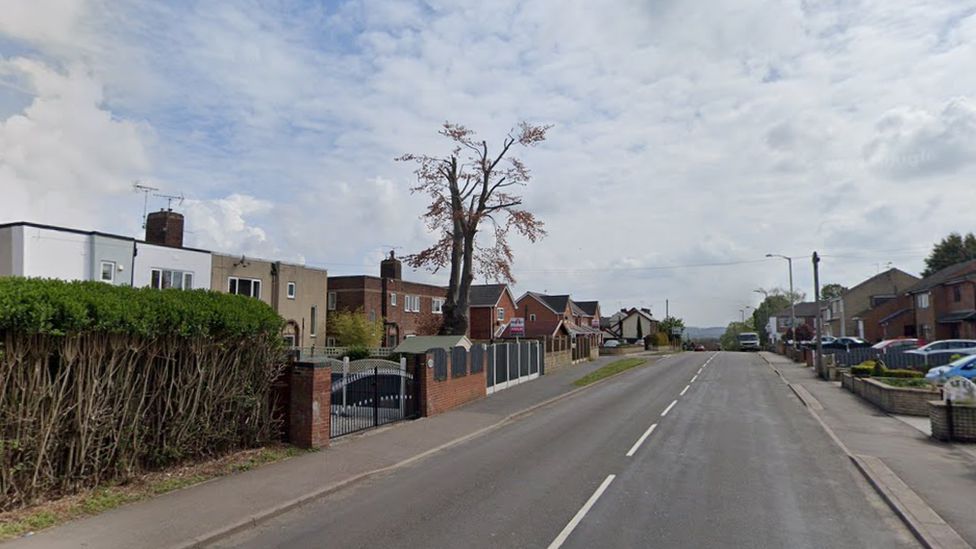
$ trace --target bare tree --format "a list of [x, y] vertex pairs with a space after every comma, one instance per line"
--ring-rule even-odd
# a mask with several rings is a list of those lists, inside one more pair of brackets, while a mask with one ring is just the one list
[[[514, 146], [528, 147], [545, 140], [550, 126], [536, 126], [523, 122], [509, 132], [496, 152], [490, 152], [486, 141], [477, 139], [474, 132], [461, 125], [445, 122], [439, 133], [454, 142], [451, 152], [445, 157], [409, 154], [401, 156], [396, 160], [416, 162], [417, 183], [410, 191], [428, 194], [431, 202], [422, 218], [431, 232], [440, 236], [435, 244], [406, 258], [409, 265], [415, 268], [424, 267], [435, 272], [450, 265], [449, 287], [443, 309], [443, 323], [439, 332], [445, 335], [464, 335], [468, 328], [469, 290], [477, 269], [480, 274], [498, 281], [514, 282], [511, 270], [513, 255], [508, 239], [509, 231], [514, 231], [533, 242], [545, 235], [542, 222], [522, 207], [522, 197], [515, 187], [525, 186], [530, 181], [530, 171], [517, 157], [508, 156]], [[483, 221], [490, 223], [492, 239], [486, 241], [475, 238]]]

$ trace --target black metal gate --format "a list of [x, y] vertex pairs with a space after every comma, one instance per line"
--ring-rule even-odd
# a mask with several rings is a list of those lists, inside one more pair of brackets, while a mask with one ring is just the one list
[[412, 367], [408, 367], [404, 359], [399, 363], [378, 359], [366, 359], [357, 361], [333, 361], [330, 433], [333, 438], [393, 422], [417, 417], [419, 412], [417, 388]]

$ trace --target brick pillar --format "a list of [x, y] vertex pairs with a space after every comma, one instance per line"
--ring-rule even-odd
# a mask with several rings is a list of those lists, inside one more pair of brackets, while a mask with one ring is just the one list
[[330, 438], [331, 368], [323, 363], [305, 362], [295, 362], [290, 381], [289, 424], [287, 429], [291, 443], [302, 448], [319, 448], [328, 446]]

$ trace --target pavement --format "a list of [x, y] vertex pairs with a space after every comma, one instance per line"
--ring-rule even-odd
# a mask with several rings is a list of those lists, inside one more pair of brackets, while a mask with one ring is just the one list
[[885, 495], [913, 527], [921, 530], [920, 535], [931, 546], [962, 548], [976, 546], [976, 452], [971, 445], [943, 443], [930, 438], [927, 418], [889, 415], [842, 388], [839, 383], [823, 381], [816, 377], [812, 369], [775, 354], [762, 353], [772, 367], [776, 369], [852, 456], [866, 475]]
[[526, 415], [505, 426], [385, 474], [349, 486], [217, 542], [216, 547], [609, 547], [918, 547], [917, 541], [777, 374], [755, 353], [684, 353], [630, 371]]
[[[244, 472], [219, 478], [191, 487], [118, 508], [96, 516], [78, 520], [29, 536], [0, 544], [5, 549], [34, 548], [72, 548], [83, 547], [103, 549], [143, 547], [191, 547], [201, 545], [234, 531], [250, 527], [275, 515], [346, 486], [432, 455], [452, 445], [484, 434], [512, 421], [532, 408], [577, 391], [572, 381], [621, 357], [602, 357], [595, 361], [565, 367], [553, 373], [499, 392], [446, 414], [392, 425], [379, 429], [336, 439], [330, 448]], [[638, 355], [657, 361], [661, 354], [642, 353]]]

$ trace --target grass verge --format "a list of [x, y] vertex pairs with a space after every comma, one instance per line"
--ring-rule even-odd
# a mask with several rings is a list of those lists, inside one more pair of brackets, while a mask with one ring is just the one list
[[573, 385], [582, 387], [613, 375], [646, 363], [646, 359], [642, 358], [624, 358], [610, 363], [576, 380]]
[[21, 509], [0, 513], [0, 541], [18, 537], [82, 517], [96, 515], [123, 505], [194, 485], [214, 478], [245, 471], [270, 463], [303, 454], [309, 451], [290, 446], [276, 445], [262, 448], [240, 451], [212, 460], [185, 465], [137, 476], [124, 483], [102, 486]]

